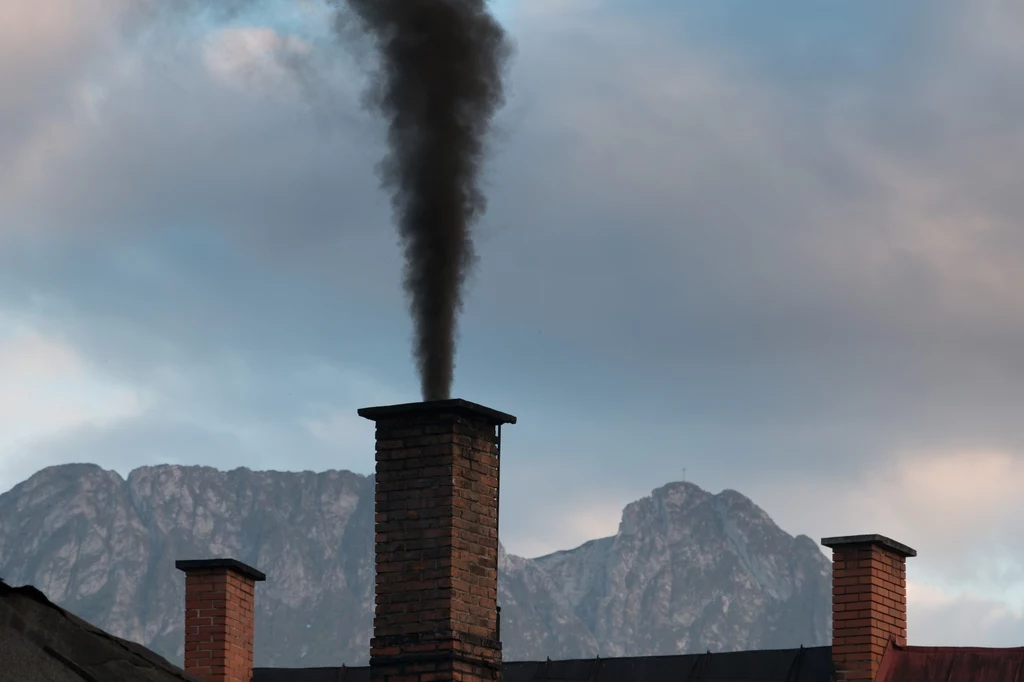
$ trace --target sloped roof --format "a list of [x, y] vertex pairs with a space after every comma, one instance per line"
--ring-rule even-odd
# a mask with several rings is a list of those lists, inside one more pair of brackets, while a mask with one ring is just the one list
[[[663, 656], [583, 659], [575, 660], [532, 662], [505, 662], [503, 682], [634, 682], [638, 680], [655, 682], [830, 682], [832, 675], [831, 646], [809, 648]], [[327, 668], [289, 669], [255, 668], [252, 682], [369, 682], [369, 667], [352, 668]]]
[[30, 586], [14, 588], [0, 580], [0, 678], [28, 682], [200, 682], [143, 646], [113, 636], [51, 603], [40, 591]]
[[902, 647], [891, 643], [880, 665], [876, 682], [1020, 682], [1024, 680], [1024, 648], [921, 647], [917, 646]]

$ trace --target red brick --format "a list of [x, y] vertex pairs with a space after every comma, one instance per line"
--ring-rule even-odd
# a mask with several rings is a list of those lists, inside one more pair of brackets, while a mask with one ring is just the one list
[[905, 558], [878, 545], [835, 547], [833, 569], [833, 644], [832, 651], [838, 682], [868, 681], [873, 679], [886, 647], [892, 638], [905, 645], [906, 636]]
[[[500, 677], [484, 664], [501, 662], [500, 648], [471, 646], [460, 639], [468, 634], [490, 640], [496, 636], [498, 463], [493, 425], [461, 415], [425, 413], [410, 414], [378, 419], [375, 533], [377, 576], [372, 657], [385, 657], [370, 666], [373, 682], [499, 681]], [[464, 664], [453, 659], [417, 660], [415, 655], [457, 651], [480, 662]], [[418, 644], [397, 646], [387, 640], [388, 636], [415, 633], [422, 635]], [[387, 663], [386, 657], [401, 653], [408, 657], [403, 665]]]
[[186, 573], [186, 614], [185, 671], [207, 682], [250, 682], [252, 673], [255, 581], [229, 568], [200, 570]]

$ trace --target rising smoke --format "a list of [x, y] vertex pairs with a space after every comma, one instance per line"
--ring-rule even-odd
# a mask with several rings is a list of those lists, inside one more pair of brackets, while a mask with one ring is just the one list
[[448, 399], [453, 380], [458, 315], [462, 306], [462, 286], [476, 258], [470, 229], [486, 209], [478, 183], [490, 121], [503, 102], [503, 70], [511, 49], [501, 26], [488, 11], [484, 0], [333, 0], [336, 5], [344, 2], [376, 40], [381, 62], [370, 96], [388, 120], [389, 152], [381, 167], [383, 185], [391, 191], [397, 226], [404, 246], [406, 263], [404, 286], [409, 299], [414, 326], [414, 354], [419, 369], [423, 400]]
[[[335, 9], [335, 30], [341, 42], [348, 43], [352, 37], [351, 14], [361, 30], [373, 38], [379, 55], [379, 67], [367, 98], [388, 120], [389, 152], [381, 165], [382, 184], [390, 190], [399, 234], [404, 245], [406, 265], [404, 283], [414, 324], [414, 350], [424, 401], [449, 398], [453, 379], [458, 315], [462, 308], [462, 286], [476, 258], [470, 229], [485, 211], [486, 203], [478, 185], [491, 119], [503, 102], [503, 74], [512, 49], [501, 26], [489, 12], [485, 0], [327, 0]], [[254, 0], [137, 0], [137, 7], [127, 22], [136, 33], [149, 25], [182, 16], [193, 17], [204, 14], [216, 19], [229, 18], [254, 5]], [[293, 56], [282, 61], [313, 100], [323, 99], [310, 65]]]

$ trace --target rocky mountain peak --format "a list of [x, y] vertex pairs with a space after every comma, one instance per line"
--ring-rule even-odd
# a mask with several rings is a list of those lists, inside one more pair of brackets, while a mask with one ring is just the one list
[[629, 536], [635, 534], [642, 529], [651, 530], [656, 527], [662, 530], [666, 530], [680, 522], [685, 524], [688, 513], [709, 499], [711, 495], [694, 484], [683, 482], [676, 482], [667, 484], [654, 490], [650, 495], [627, 505], [623, 512], [619, 530], [619, 536]]

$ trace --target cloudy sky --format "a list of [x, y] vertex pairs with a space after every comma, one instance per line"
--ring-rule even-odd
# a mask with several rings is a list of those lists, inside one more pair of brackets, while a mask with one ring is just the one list
[[[784, 1], [504, 0], [494, 8], [516, 42], [508, 102], [498, 118], [485, 184], [491, 208], [476, 232], [480, 261], [468, 288], [454, 393], [519, 416], [504, 432], [502, 533], [509, 550], [530, 557], [615, 532], [622, 505], [682, 476], [712, 491], [734, 488], [750, 496], [792, 534], [884, 533], [920, 550], [908, 564], [911, 644], [1024, 645], [1024, 324], [1024, 89], [1024, 8], [1014, 0]], [[396, 236], [374, 169], [384, 150], [382, 123], [360, 105], [373, 51], [355, 32], [335, 40], [323, 0], [181, 2], [173, 14], [153, 0], [7, 0], [0, 10], [0, 492], [49, 464], [88, 460], [122, 472], [151, 463], [211, 464], [221, 468], [373, 470], [372, 425], [355, 417], [356, 408], [418, 399]]]

